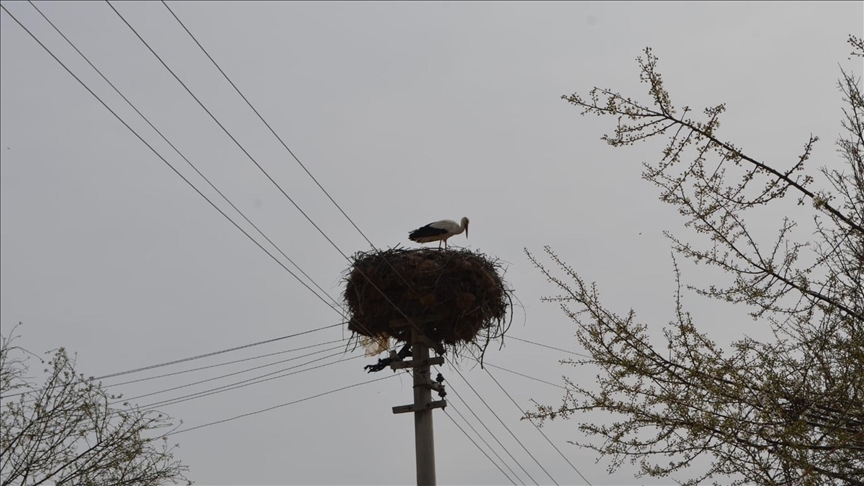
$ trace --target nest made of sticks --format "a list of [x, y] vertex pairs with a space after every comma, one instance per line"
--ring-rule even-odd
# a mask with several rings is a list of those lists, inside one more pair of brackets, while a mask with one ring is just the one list
[[372, 339], [390, 338], [404, 342], [411, 342], [412, 329], [417, 325], [427, 338], [456, 353], [466, 345], [475, 345], [480, 349], [481, 357], [490, 342], [503, 337], [512, 319], [512, 290], [507, 287], [502, 277], [503, 272], [499, 261], [481, 253], [463, 249], [439, 249], [431, 248], [409, 249], [394, 248], [386, 250], [355, 253], [353, 263], [346, 276], [346, 286], [343, 296], [349, 312], [349, 330]]

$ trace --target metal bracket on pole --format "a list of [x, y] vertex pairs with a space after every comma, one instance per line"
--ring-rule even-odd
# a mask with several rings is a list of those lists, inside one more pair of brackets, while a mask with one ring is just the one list
[[392, 408], [394, 414], [413, 412], [435, 409], [436, 408], [445, 408], [447, 404], [445, 400], [439, 400], [430, 402], [425, 405], [419, 405], [411, 404], [400, 406], [396, 406]]
[[427, 382], [429, 383], [422, 383], [414, 385], [414, 387], [422, 387], [429, 388], [429, 389], [440, 393], [445, 391], [445, 385], [437, 383], [431, 382]]
[[407, 361], [394, 362], [390, 364], [391, 369], [395, 370], [407, 368], [414, 368], [427, 367], [433, 365], [444, 365], [444, 358], [440, 356], [422, 359], [414, 359]]

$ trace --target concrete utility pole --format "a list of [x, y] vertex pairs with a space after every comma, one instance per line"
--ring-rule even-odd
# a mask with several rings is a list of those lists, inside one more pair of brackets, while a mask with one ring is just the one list
[[393, 413], [400, 413], [413, 412], [415, 419], [415, 445], [417, 486], [436, 486], [436, 480], [434, 449], [433, 418], [432, 413], [434, 408], [444, 408], [446, 404], [445, 400], [432, 401], [431, 393], [433, 389], [443, 395], [444, 386], [440, 383], [433, 382], [430, 377], [430, 365], [437, 364], [443, 364], [444, 358], [439, 356], [434, 358], [429, 357], [429, 341], [416, 327], [412, 332], [412, 360], [391, 363], [391, 369], [413, 368], [413, 381], [414, 403], [409, 405], [393, 407]]

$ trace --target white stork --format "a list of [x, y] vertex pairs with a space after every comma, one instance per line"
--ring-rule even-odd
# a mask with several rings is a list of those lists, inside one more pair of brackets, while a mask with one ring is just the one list
[[469, 219], [464, 216], [459, 224], [452, 220], [443, 220], [431, 223], [417, 229], [409, 233], [409, 239], [419, 243], [426, 243], [435, 241], [439, 241], [439, 250], [441, 247], [442, 240], [446, 249], [447, 247], [447, 239], [453, 236], [460, 234], [464, 231], [467, 239], [468, 235], [468, 229]]

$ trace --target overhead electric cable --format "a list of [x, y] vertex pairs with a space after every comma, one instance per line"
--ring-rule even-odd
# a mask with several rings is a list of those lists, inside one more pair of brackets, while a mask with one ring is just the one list
[[[332, 301], [334, 302], [335, 306], [336, 307], [332, 306], [325, 301], [325, 304], [332, 308], [335, 311], [344, 317], [344, 314], [338, 309], [339, 305], [339, 303], [331, 296], [318, 285], [311, 277], [307, 274], [292, 260], [274, 243], [265, 234], [253, 223], [244, 214], [217, 188], [210, 182], [208, 178], [201, 173], [191, 162], [182, 153], [157, 129], [156, 128], [139, 110], [135, 107], [133, 103], [126, 98], [119, 90], [115, 85], [108, 80], [106, 76], [104, 76], [102, 72], [97, 68], [96, 67], [71, 41], [64, 35], [54, 23], [50, 21], [44, 13], [31, 1], [30, 3], [51, 26], [62, 36], [67, 43], [69, 43], [78, 54], [82, 56], [87, 63], [109, 84], [127, 103], [128, 104], [137, 112], [142, 118], [143, 119], [152, 127], [163, 139], [167, 143], [188, 163], [206, 182], [218, 193], [227, 201], [235, 210], [236, 211], [251, 225], [273, 246], [275, 248], [293, 265], [305, 276], [325, 295]], [[239, 147], [245, 151], [242, 146], [240, 146], [238, 142], [235, 140], [233, 138], [215, 118], [204, 106], [191, 92], [175, 74], [168, 67], [163, 61], [162, 63], [181, 84], [182, 85], [186, 88], [190, 95], [192, 95], [195, 100], [198, 101], [201, 106], [206, 110], [217, 123], [218, 124], [223, 128], [229, 136], [230, 137], [238, 144]], [[303, 282], [295, 275], [282, 264], [271, 254], [264, 249], [258, 242], [253, 239], [253, 243], [254, 242], [272, 258], [275, 260], [293, 276], [311, 291], [320, 299], [323, 301], [323, 299], [307, 285]], [[148, 48], [149, 49], [150, 47], [141, 37], [129, 23], [125, 21], [125, 20], [116, 9], [114, 9], [112, 5], [106, 0], [106, 1], [109, 5], [126, 24], [126, 25], [130, 27], [136, 35]], [[212, 205], [218, 210], [227, 218], [244, 233], [248, 238], [252, 239], [250, 235], [249, 235], [238, 226], [234, 221], [229, 218], [217, 207], [210, 200], [204, 196], [208, 201]], [[169, 166], [170, 167], [188, 183], [191, 185], [193, 185], [187, 180], [172, 166], [157, 152], [145, 142], [145, 144], [153, 150], [155, 154], [164, 160]], [[43, 44], [43, 48], [45, 48], [59, 63], [59, 59], [57, 59]], [[151, 48], [150, 51], [161, 61], [162, 61], [156, 53]], [[266, 173], [263, 168], [262, 169], [259, 164], [259, 168], [266, 174], [269, 179], [269, 174]], [[132, 130], [140, 140], [144, 141], [137, 133]], [[115, 113], [115, 117], [118, 117], [119, 120], [125, 124], [122, 119], [120, 119]], [[197, 190], [202, 196], [204, 195], [193, 186], [193, 188]], [[85, 84], [84, 87], [88, 89], [88, 91], [90, 91]], [[106, 107], [108, 109], [107, 105], [103, 102], [102, 102]], [[103, 101], [97, 97], [99, 96], [96, 96], [99, 101]], [[33, 36], [35, 40], [36, 38], [32, 34], [31, 32], [31, 36]], [[322, 232], [326, 238], [328, 236]], [[71, 74], [72, 74], [70, 70], [66, 68], [70, 73]], [[340, 250], [336, 247], [340, 252], [341, 253], [345, 256]], [[19, 25], [23, 26], [19, 21]], [[277, 186], [281, 191], [281, 187]], [[362, 329], [362, 325], [358, 323]], [[62, 62], [61, 63], [64, 67], [65, 69], [65, 64], [64, 66]], [[74, 77], [78, 78], [73, 74], [73, 78]], [[96, 94], [91, 91], [91, 94]], [[330, 244], [333, 244], [332, 240]], [[79, 82], [81, 82], [80, 80], [79, 78]], [[111, 111], [110, 109], [109, 107], [109, 111]], [[127, 124], [127, 128], [129, 128], [128, 126]], [[274, 183], [275, 185], [275, 181], [273, 181]], [[298, 206], [298, 210], [300, 209]], [[301, 213], [303, 212], [301, 209]], [[305, 213], [303, 213], [304, 215], [305, 217]], [[308, 217], [307, 215], [307, 219], [309, 219]], [[310, 222], [312, 222], [311, 220], [310, 218]], [[319, 227], [319, 231], [321, 231]], [[248, 152], [247, 155], [249, 155]], [[16, 21], [17, 23], [17, 18]], [[38, 43], [38, 38], [37, 41]], [[254, 163], [254, 158], [253, 161]], [[256, 164], [257, 166], [257, 161]], [[272, 177], [271, 180], [272, 182]], [[284, 195], [284, 190], [283, 193]], [[287, 198], [287, 193], [286, 196]], [[292, 202], [293, 204], [293, 199]], [[314, 226], [314, 221], [313, 224]], [[317, 224], [316, 227], [317, 229]], [[328, 240], [329, 242], [329, 237]], [[335, 248], [335, 243], [334, 246]], [[82, 84], [83, 85], [83, 81]]]
[[544, 380], [527, 375], [514, 371], [492, 364], [485, 360], [484, 359], [483, 365], [498, 369], [529, 379], [542, 383], [555, 387], [562, 389], [567, 390], [568, 388], [564, 386], [555, 384]]
[[329, 199], [339, 210], [342, 214], [371, 246], [375, 249], [377, 249], [371, 241], [346, 213], [323, 186], [318, 181], [263, 117], [225, 72], [221, 67], [186, 26], [164, 0], [162, 0], [162, 3], [203, 52], [230, 84], [287, 151]]
[[[191, 90], [144, 39], [138, 32], [112, 4], [109, 0], [104, 0], [108, 5], [121, 20], [157, 59], [162, 65], [210, 117], [235, 144], [277, 188], [307, 220], [347, 261], [351, 262], [351, 260], [338, 246], [285, 191], [258, 162], [212, 113]], [[391, 300], [364, 275], [363, 275], [367, 282], [380, 293], [389, 302], [395, 307]], [[398, 311], [408, 318], [401, 310], [396, 307]], [[362, 324], [358, 323], [357, 324], [362, 327]]]
[[120, 372], [110, 374], [94, 378], [96, 380], [100, 380], [139, 372], [157, 368], [209, 357], [252, 347], [275, 342], [282, 340], [300, 336], [343, 325], [343, 323], [339, 323], [284, 336], [235, 347], [212, 352], [185, 358]]
[[[297, 155], [293, 152], [253, 105], [216, 61], [168, 5], [164, 0], [163, 4], [217, 69], [264, 124], [276, 138], [279, 142], [342, 214], [374, 250], [379, 250], [376, 246], [347, 214], [343, 209], [323, 186], [311, 173], [306, 166], [302, 163]], [[384, 260], [397, 275], [409, 288], [412, 292], [417, 293], [411, 285], [385, 257], [381, 255]]]
[[[535, 485], [539, 486], [539, 484], [503, 444], [476, 413], [452, 385], [448, 380], [447, 385], [452, 392], [457, 396], [471, 413], [505, 452], [529, 478]], [[525, 483], [511, 469], [514, 475], [524, 486]]]
[[[525, 486], [525, 484], [506, 462], [500, 456], [474, 427], [464, 416], [456, 407], [452, 407], [452, 403], [448, 403], [448, 406], [451, 406], [462, 419], [490, 450], [498, 459], [523, 486]], [[505, 473], [504, 473], [513, 484], [515, 485], [515, 482]], [[465, 404], [464, 399], [462, 404]], [[451, 420], [456, 421], [451, 418]], [[446, 407], [444, 410], [446, 411]], [[466, 432], [466, 436], [468, 435]]]
[[[270, 381], [276, 379], [287, 377], [344, 362], [364, 357], [360, 355], [352, 357], [343, 359], [304, 369], [283, 374], [276, 374], [308, 364], [310, 363], [306, 363], [256, 377], [215, 388], [153, 403], [139, 407], [143, 410], [154, 409], [204, 397]], [[319, 361], [322, 359], [317, 359], [309, 362]]]
[[[451, 417], [445, 408], [443, 410], [445, 414], [453, 423], [477, 448], [483, 455], [487, 457], [500, 472], [515, 486], [517, 486], [511, 477], [490, 457], [464, 429], [460, 426], [456, 420]], [[466, 419], [466, 423], [470, 424]], [[464, 421], [464, 416], [463, 419]], [[487, 446], [488, 448], [488, 443]]]
[[372, 383], [396, 377], [397, 375], [393, 374], [388, 376], [359, 383], [347, 386], [301, 399], [260, 410], [235, 416], [230, 418], [180, 430], [166, 435], [171, 436], [223, 423], [258, 414], [281, 408], [303, 402], [345, 390]]
[[[210, 382], [272, 366], [296, 360], [340, 348], [341, 346], [317, 351], [315, 352], [278, 361], [234, 372], [182, 385], [128, 398], [112, 403], [113, 404], [131, 401], [159, 394], [161, 394]], [[288, 370], [332, 357], [337, 356], [343, 353], [337, 353], [319, 358], [288, 368], [280, 370], [273, 373], [277, 373]]]
[[54, 29], [114, 90], [148, 125], [215, 191], [249, 224], [289, 262], [319, 290], [339, 307], [339, 303], [327, 292], [298, 265], [256, 225], [195, 166], [164, 134], [153, 125], [150, 121], [88, 58], [75, 45], [35, 4], [32, 0], [27, 0], [30, 4]]
[[[542, 430], [533, 420], [529, 418], [529, 422], [536, 428], [547, 441], [582, 479], [590, 486], [592, 486], [591, 482], [583, 475], [561, 451], [548, 437]], [[489, 370], [484, 368], [489, 377], [494, 381], [510, 400], [524, 416], [525, 412], [499, 382], [494, 377]]]
[[[160, 375], [108, 385], [103, 385], [107, 388], [146, 381], [198, 371], [262, 358], [311, 348], [333, 343], [347, 341], [344, 339], [343, 339], [272, 353], [226, 362], [218, 363], [212, 365]], [[341, 346], [337, 346], [286, 360], [279, 361], [265, 365], [218, 377], [200, 382], [184, 385], [174, 389], [177, 389], [241, 373], [309, 356], [316, 354], [341, 348]], [[23, 395], [44, 390], [45, 388], [24, 392], [9, 396]], [[130, 400], [144, 396], [139, 396], [113, 402], [116, 403], [127, 402]], [[158, 393], [174, 390], [173, 388], [168, 390], [163, 390]], [[25, 402], [36, 401], [32, 399]]]
[[[77, 76], [49, 49], [1, 3], [0, 7], [5, 12], [23, 29], [53, 58], [77, 81], [109, 111], [116, 118], [169, 167], [224, 217], [276, 262], [330, 308], [330, 305], [325, 301], [311, 288], [266, 249], [217, 206], [146, 141]], [[116, 374], [109, 376], [119, 376]], [[134, 371], [124, 372], [129, 373]]]
[[133, 380], [105, 385], [107, 387], [115, 387], [157, 379], [208, 369], [225, 366], [242, 362], [283, 354], [304, 350], [329, 344], [346, 341], [346, 338], [322, 343], [265, 354], [221, 363], [169, 373]]
[[[0, 7], [5, 12], [59, 64], [122, 124], [158, 157], [224, 217], [230, 222], [297, 280], [314, 294], [329, 307], [331, 306], [325, 301], [304, 282], [266, 249], [217, 206], [181, 173], [172, 165], [151, 145], [127, 123], [73, 72], [44, 44], [1, 3]], [[321, 328], [278, 338], [220, 351], [131, 370], [102, 376], [94, 379], [104, 379], [175, 364], [191, 360], [198, 359], [236, 350], [305, 334], [329, 327], [341, 326], [341, 323]]]
[[[104, 0], [108, 5], [121, 20], [157, 59], [162, 65], [198, 104], [222, 130], [270, 181], [325, 239], [350, 263], [351, 259], [338, 246], [284, 190], [243, 146], [224, 126], [192, 91], [143, 38], [138, 32], [108, 0]], [[412, 325], [419, 330], [420, 328], [385, 294], [360, 270], [358, 270], [371, 286], [401, 314]], [[397, 272], [410, 288], [409, 283]]]
[[546, 474], [554, 484], [559, 485], [546, 469], [517, 437], [492, 408], [488, 404], [486, 401], [466, 379], [458, 369], [454, 367], [454, 369], [463, 380], [495, 417], [517, 442], [534, 461]]
[[181, 85], [186, 91], [237, 146], [259, 169], [312, 225], [317, 229], [322, 236], [347, 259], [351, 260], [314, 221], [306, 213], [269, 174], [235, 137], [224, 126], [192, 91], [167, 64], [162, 58], [126, 19], [111, 3], [109, 0], [105, 0], [107, 4], [145, 46]]
[[516, 337], [511, 336], [507, 336], [507, 338], [546, 348], [570, 354], [585, 358], [592, 359], [592, 357], [588, 355], [551, 346], [534, 342]]

